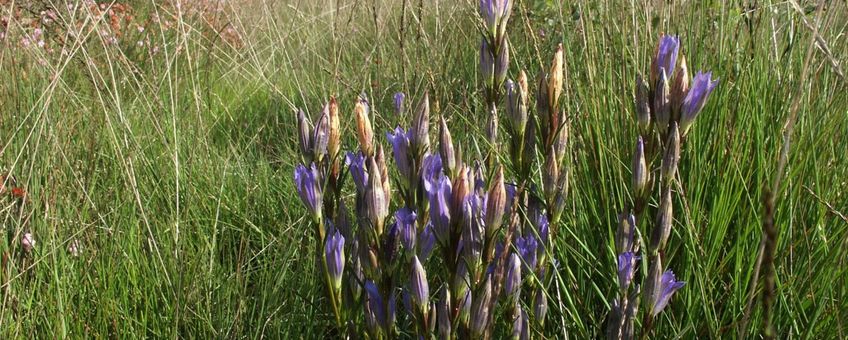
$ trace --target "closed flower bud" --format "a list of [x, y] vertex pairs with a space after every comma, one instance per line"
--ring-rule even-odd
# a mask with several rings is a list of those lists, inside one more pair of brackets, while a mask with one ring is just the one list
[[533, 303], [535, 320], [541, 328], [544, 324], [546, 315], [548, 308], [548, 304], [547, 297], [544, 292], [544, 291], [540, 285], [536, 291], [535, 295], [535, 299]]
[[321, 116], [315, 125], [312, 139], [313, 145], [313, 151], [314, 159], [319, 162], [327, 155], [328, 149], [328, 145], [330, 136], [329, 107], [325, 106]]
[[492, 294], [491, 277], [487, 276], [484, 283], [477, 294], [475, 299], [473, 300], [470, 318], [470, 327], [473, 338], [481, 338], [485, 331], [488, 325]]
[[557, 132], [556, 137], [554, 140], [554, 150], [556, 154], [556, 158], [558, 163], [562, 164], [567, 154], [569, 133], [569, 124], [563, 123]]
[[437, 312], [438, 336], [439, 339], [450, 339], [452, 331], [451, 324], [452, 314], [450, 293], [448, 289], [442, 289], [442, 294], [441, 294]]
[[670, 128], [667, 142], [665, 148], [665, 153], [661, 167], [663, 178], [666, 183], [670, 183], [673, 179], [676, 173], [680, 157], [680, 137], [677, 123], [672, 122]]
[[518, 301], [519, 299], [522, 280], [521, 271], [521, 261], [519, 256], [515, 253], [511, 253], [508, 259], [507, 265], [507, 269], [504, 286], [506, 296], [513, 301]]
[[619, 221], [615, 239], [616, 253], [633, 252], [638, 252], [639, 247], [636, 241], [635, 235], [636, 231], [636, 223], [635, 216], [631, 213], [623, 213], [619, 215]]
[[632, 162], [632, 187], [633, 193], [636, 199], [644, 198], [649, 190], [648, 186], [649, 182], [649, 175], [642, 136], [637, 137], [636, 150]]
[[678, 122], [680, 119], [680, 109], [683, 101], [689, 89], [689, 76], [688, 69], [685, 57], [683, 53], [679, 53], [679, 61], [674, 72], [670, 93], [670, 109], [672, 116], [672, 120]]
[[498, 136], [499, 122], [498, 116], [497, 109], [493, 102], [489, 109], [488, 119], [487, 123], [486, 132], [487, 140], [493, 148], [497, 149]]
[[502, 44], [497, 48], [499, 48], [495, 63], [494, 72], [494, 86], [498, 87], [503, 84], [506, 78], [509, 65], [509, 61], [510, 55], [508, 39], [505, 35]]
[[649, 84], [643, 79], [641, 74], [638, 74], [636, 80], [635, 109], [640, 133], [644, 135], [649, 132], [651, 121], [650, 102], [649, 93]]
[[651, 254], [655, 254], [665, 248], [666, 243], [670, 235], [673, 219], [671, 192], [671, 188], [666, 188], [661, 199], [659, 210], [657, 211], [656, 222], [652, 233]]
[[377, 236], [382, 235], [385, 217], [388, 215], [387, 200], [382, 184], [382, 179], [381, 172], [374, 157], [368, 157], [368, 184], [365, 195], [368, 217]]
[[562, 44], [559, 44], [555, 53], [548, 76], [548, 105], [552, 113], [559, 111], [559, 98], [562, 92], [563, 80], [563, 55]]
[[546, 160], [544, 170], [542, 175], [545, 198], [547, 203], [553, 203], [556, 195], [557, 184], [560, 176], [559, 163], [557, 160], [554, 146], [551, 144], [546, 155]]
[[362, 153], [367, 156], [373, 155], [373, 134], [372, 125], [369, 116], [369, 108], [367, 102], [361, 97], [356, 104], [354, 110], [357, 129], [357, 136]]
[[413, 257], [410, 282], [411, 294], [413, 301], [413, 306], [418, 309], [418, 311], [425, 320], [428, 318], [429, 310], [429, 285], [428, 285], [426, 273], [421, 263], [415, 254]]
[[495, 67], [495, 57], [491, 48], [485, 37], [481, 38], [481, 45], [479, 50], [480, 58], [480, 73], [484, 84], [486, 88], [492, 88], [494, 85]]
[[536, 156], [536, 140], [537, 138], [536, 133], [537, 129], [534, 121], [530, 120], [527, 125], [524, 137], [524, 144], [523, 142], [524, 149], [522, 155], [522, 163], [521, 165], [522, 173], [526, 173], [529, 172], [531, 167], [534, 163]]
[[341, 135], [340, 130], [340, 120], [337, 102], [335, 98], [331, 96], [328, 106], [328, 121], [329, 125], [328, 148], [329, 155], [332, 159], [337, 156], [340, 149], [340, 139]]
[[375, 160], [381, 175], [380, 179], [381, 181], [381, 186], [384, 192], [385, 201], [384, 204], [387, 210], [390, 205], [391, 199], [391, 195], [390, 178], [385, 158], [384, 150], [381, 144], [376, 148]]
[[298, 129], [299, 137], [299, 144], [301, 153], [307, 162], [311, 161], [313, 152], [312, 131], [313, 128], [309, 119], [306, 115], [304, 111], [299, 109], [297, 112]]
[[450, 179], [442, 175], [436, 178], [427, 193], [429, 205], [430, 220], [433, 226], [434, 235], [440, 244], [444, 244], [448, 242], [451, 220], [451, 215], [452, 185]]
[[[538, 74], [536, 81], [537, 85], [536, 102], [537, 114], [540, 120], [539, 125], [543, 134], [547, 132], [547, 127], [550, 127], [549, 114], [550, 109], [549, 102], [548, 75], [543, 71]], [[544, 134], [542, 139], [544, 141]]]
[[681, 104], [680, 115], [680, 125], [681, 133], [685, 136], [697, 116], [703, 108], [711, 93], [718, 84], [718, 79], [713, 80], [711, 72], [704, 73], [699, 71], [694, 78], [691, 87], [687, 93]]
[[671, 116], [669, 99], [670, 95], [670, 85], [667, 72], [663, 68], [662, 70], [654, 91], [654, 103], [653, 107], [655, 115], [656, 121], [655, 129], [663, 136], [666, 134]]
[[452, 138], [448, 126], [443, 116], [440, 120], [440, 125], [439, 138], [440, 136], [439, 152], [440, 156], [443, 161], [442, 165], [447, 174], [452, 174], [456, 167], [456, 162]]
[[454, 179], [451, 202], [451, 215], [456, 216], [462, 216], [463, 207], [467, 197], [471, 190], [471, 186], [468, 180], [469, 170], [466, 166], [459, 166], [456, 178]]
[[526, 312], [521, 307], [520, 303], [516, 302], [514, 306], [513, 313], [514, 317], [513, 324], [511, 339], [516, 340], [524, 340], [529, 339], [529, 318]]
[[663, 267], [661, 258], [660, 256], [652, 255], [649, 262], [648, 271], [643, 280], [644, 287], [642, 288], [643, 298], [642, 298], [649, 310], [653, 309], [652, 303], [654, 300], [654, 296], [657, 295], [657, 291], [661, 286], [660, 281]]
[[527, 103], [528, 99], [527, 76], [523, 70], [519, 73], [518, 84], [507, 81], [506, 85], [507, 99], [507, 111], [509, 119], [510, 127], [514, 134], [513, 138], [517, 138], [522, 139], [524, 134], [528, 119], [528, 108]]
[[504, 181], [503, 166], [499, 167], [494, 179], [491, 184], [486, 201], [485, 218], [486, 234], [488, 239], [491, 239], [502, 225], [503, 219], [505, 212], [507, 195]]
[[402, 92], [396, 92], [393, 98], [393, 102], [395, 113], [396, 115], [400, 115], [404, 112], [404, 108], [405, 94]]
[[395, 219], [399, 229], [401, 243], [407, 251], [414, 253], [417, 239], [417, 214], [409, 208], [404, 207], [398, 210], [395, 214]]
[[415, 182], [415, 178], [417, 175], [417, 169], [413, 169], [410, 151], [410, 134], [406, 132], [398, 126], [393, 132], [389, 132], [386, 134], [387, 138], [392, 146], [393, 154], [396, 166], [401, 178], [400, 180], [401, 186], [407, 189]]
[[342, 280], [342, 275], [344, 270], [345, 262], [344, 246], [345, 240], [343, 236], [337, 231], [328, 237], [325, 243], [325, 257], [328, 275], [333, 285], [333, 289], [338, 292], [341, 288]]
[[410, 132], [410, 146], [413, 151], [413, 155], [417, 158], [429, 150], [429, 97], [428, 93], [425, 93], [424, 97], [421, 101], [416, 112]]

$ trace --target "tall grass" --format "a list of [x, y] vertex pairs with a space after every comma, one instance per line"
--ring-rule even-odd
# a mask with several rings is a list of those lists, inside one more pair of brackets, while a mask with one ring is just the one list
[[[414, 102], [428, 89], [435, 113], [447, 117], [455, 138], [470, 155], [480, 152], [473, 141], [483, 139], [485, 120], [477, 76], [476, 2], [418, 1], [343, 0], [321, 1], [223, 1], [221, 15], [240, 35], [239, 45], [222, 40], [204, 16], [155, 1], [138, 3], [134, 15], [172, 17], [172, 27], [150, 21], [146, 31], [155, 46], [112, 45], [98, 33], [106, 23], [89, 11], [79, 11], [76, 18], [88, 18], [68, 40], [66, 55], [23, 46], [9, 37], [0, 42], [0, 165], [8, 175], [5, 186], [25, 188], [25, 200], [3, 193], [0, 250], [6, 257], [0, 275], [0, 337], [299, 337], [318, 338], [332, 335], [311, 253], [312, 238], [290, 177], [297, 160], [294, 107], [302, 107], [314, 113], [331, 94], [340, 97], [344, 136], [353, 136], [353, 99], [363, 91], [371, 97], [377, 135], [412, 117], [392, 115], [391, 94], [404, 90]], [[848, 156], [848, 97], [842, 66], [848, 58], [846, 2], [828, 2], [820, 12], [813, 5], [766, 1], [749, 8], [720, 1], [669, 3], [656, 1], [518, 1], [510, 26], [513, 78], [521, 68], [535, 75], [558, 42], [564, 45], [566, 106], [572, 127], [571, 198], [554, 251], [559, 262], [546, 329], [533, 330], [548, 337], [601, 337], [615, 287], [613, 238], [617, 213], [628, 203], [629, 161], [636, 135], [632, 98], [636, 72], [645, 72], [659, 32], [679, 33], [690, 69], [712, 70], [722, 81], [687, 138], [680, 167], [681, 192], [667, 260], [686, 284], [655, 324], [660, 338], [735, 337], [751, 296], [762, 291], [753, 277], [762, 233], [763, 195], [776, 176], [785, 176], [776, 198], [776, 300], [772, 317], [780, 338], [842, 338], [846, 337], [848, 230]], [[784, 124], [796, 99], [800, 104], [785, 174], [776, 174]], [[761, 335], [763, 314], [756, 299], [745, 333]], [[27, 231], [37, 240], [33, 252], [27, 255], [18, 240]], [[2, 18], [9, 18], [14, 1], [0, 4]], [[66, 249], [76, 239], [82, 243], [78, 258]], [[805, 56], [816, 28], [819, 35], [810, 58]], [[27, 22], [10, 20], [8, 26], [30, 30]], [[804, 64], [809, 64], [809, 78], [799, 78]]]

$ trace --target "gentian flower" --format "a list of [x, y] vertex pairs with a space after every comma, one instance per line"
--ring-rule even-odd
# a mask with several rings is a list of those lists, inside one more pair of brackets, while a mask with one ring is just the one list
[[419, 258], [424, 260], [426, 262], [432, 252], [433, 248], [434, 248], [436, 239], [435, 238], [434, 229], [432, 223], [428, 223], [419, 235], [418, 239], [419, 245]]
[[512, 0], [480, 0], [479, 5], [480, 9], [480, 13], [490, 34], [494, 38], [504, 30], [512, 10]]
[[636, 150], [633, 157], [632, 164], [632, 189], [637, 199], [643, 198], [643, 195], [647, 192], [648, 188], [649, 175], [648, 170], [644, 147], [644, 142], [641, 135], [637, 137]]
[[681, 111], [680, 126], [681, 132], [685, 135], [691, 125], [704, 106], [709, 96], [718, 84], [718, 79], [713, 80], [711, 72], [704, 73], [699, 71], [694, 78], [691, 88], [688, 91], [681, 105]]
[[438, 333], [440, 339], [449, 339], [451, 335], [451, 318], [450, 293], [447, 289], [442, 289], [442, 292], [438, 306], [437, 315]]
[[452, 194], [451, 180], [443, 175], [441, 175], [432, 188], [428, 193], [428, 197], [430, 205], [430, 219], [433, 224], [436, 238], [442, 244], [446, 243], [450, 229], [451, 210], [450, 205]]
[[338, 292], [341, 287], [342, 281], [342, 276], [345, 264], [344, 244], [345, 240], [343, 236], [337, 231], [327, 238], [325, 245], [325, 256], [328, 273], [333, 284], [334, 289]]
[[392, 146], [393, 154], [398, 171], [401, 175], [402, 181], [406, 186], [410, 186], [414, 181], [415, 174], [411, 164], [411, 156], [409, 152], [410, 148], [410, 134], [398, 126], [394, 131], [386, 134], [387, 138]]
[[620, 290], [625, 291], [630, 285], [634, 276], [635, 271], [636, 261], [640, 258], [632, 252], [623, 252], [618, 257], [618, 270], [619, 286]]
[[424, 186], [424, 190], [429, 193], [434, 190], [435, 184], [439, 179], [442, 174], [442, 161], [440, 155], [436, 154], [429, 154], [424, 157], [422, 164], [422, 179]]
[[685, 285], [685, 282], [677, 281], [674, 274], [671, 270], [667, 270], [661, 276], [658, 289], [656, 289], [652, 304], [653, 305], [652, 314], [654, 316], [658, 315], [668, 304], [674, 293]]
[[396, 115], [400, 115], [402, 114], [404, 110], [404, 106], [405, 94], [402, 92], [397, 92], [396, 94], [395, 92], [393, 99], [394, 107]]
[[412, 151], [414, 156], [418, 157], [429, 151], [429, 94], [425, 93], [424, 97], [421, 101], [413, 119], [411, 127], [409, 131], [410, 148]]
[[328, 152], [331, 131], [330, 120], [330, 116], [329, 108], [325, 106], [323, 113], [315, 125], [312, 140], [313, 152], [315, 160], [320, 161]]
[[488, 323], [492, 296], [491, 277], [487, 276], [478, 296], [473, 300], [471, 313], [470, 316], [470, 327], [473, 338], [480, 338], [485, 331]]
[[537, 250], [538, 244], [534, 235], [528, 235], [523, 237], [517, 237], [516, 242], [516, 246], [523, 260], [525, 273], [529, 275], [533, 272], [536, 266], [537, 262]]
[[409, 250], [414, 252], [416, 244], [417, 228], [416, 229], [417, 214], [409, 208], [404, 207], [398, 210], [395, 214], [395, 219], [399, 229], [401, 242], [405, 249]]
[[313, 144], [312, 137], [313, 139], [312, 130], [313, 129], [309, 119], [306, 115], [304, 111], [299, 109], [296, 115], [297, 115], [299, 138], [299, 142], [300, 150], [302, 154], [306, 159], [311, 160], [312, 154]]
[[366, 157], [361, 153], [348, 152], [345, 158], [345, 162], [349, 169], [354, 183], [357, 190], [357, 192], [364, 194], [368, 181], [368, 173], [366, 161]]
[[480, 72], [484, 83], [489, 87], [493, 86], [495, 70], [495, 58], [488, 43], [486, 38], [481, 38], [481, 45], [479, 50]]
[[652, 61], [651, 70], [651, 85], [655, 84], [660, 80], [660, 76], [664, 70], [668, 78], [672, 80], [672, 73], [674, 72], [677, 60], [679, 48], [679, 37], [671, 35], [662, 35], [657, 47], [656, 53]]
[[374, 282], [369, 280], [365, 282], [364, 288], [366, 293], [365, 297], [366, 299], [365, 303], [366, 313], [366, 323], [375, 330], [385, 324], [387, 315], [383, 298]]
[[322, 205], [322, 186], [319, 173], [316, 166], [313, 162], [310, 168], [307, 168], [303, 165], [298, 165], [295, 169], [294, 174], [294, 178], [296, 189], [302, 201], [307, 208], [316, 220], [320, 220]]
[[507, 270], [505, 282], [505, 291], [507, 296], [516, 301], [519, 299], [522, 280], [521, 273], [521, 261], [519, 256], [515, 253], [511, 253], [507, 263]]
[[521, 340], [529, 339], [529, 318], [527, 314], [523, 309], [520, 304], [516, 302], [514, 307], [513, 312], [515, 318], [513, 322], [512, 335], [512, 339], [516, 339]]
[[540, 285], [535, 292], [535, 300], [533, 303], [534, 311], [534, 315], [535, 319], [540, 326], [544, 324], [545, 318], [548, 308], [548, 302], [543, 290]]
[[429, 288], [427, 280], [426, 272], [423, 267], [417, 256], [413, 256], [410, 284], [410, 289], [413, 305], [425, 318], [428, 313], [429, 305]]

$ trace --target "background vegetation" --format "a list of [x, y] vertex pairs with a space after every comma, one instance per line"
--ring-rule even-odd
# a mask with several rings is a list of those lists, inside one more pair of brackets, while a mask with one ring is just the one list
[[[297, 155], [294, 107], [316, 113], [331, 94], [340, 98], [346, 149], [354, 145], [352, 109], [357, 94], [367, 92], [375, 113], [375, 132], [385, 146], [384, 132], [411, 118], [392, 114], [392, 93], [404, 90], [415, 103], [429, 89], [435, 114], [447, 116], [456, 140], [473, 156], [484, 125], [477, 74], [478, 31], [475, 1], [340, 0], [336, 1], [200, 1], [78, 2], [0, 0], [0, 167], [5, 170], [0, 215], [4, 237], [0, 238], [0, 338], [71, 337], [320, 338], [328, 333], [331, 319], [322, 306], [310, 248], [314, 244], [291, 178]], [[647, 71], [659, 32], [678, 33], [691, 71], [710, 70], [722, 80], [686, 141], [680, 168], [684, 200], [675, 200], [676, 217], [667, 256], [679, 278], [687, 282], [657, 323], [659, 337], [708, 338], [738, 336], [752, 292], [758, 296], [761, 287], [753, 280], [761, 238], [764, 194], [776, 176], [784, 176], [777, 200], [775, 219], [779, 234], [776, 256], [777, 297], [773, 319], [781, 338], [846, 338], [848, 310], [848, 218], [848, 156], [848, 97], [843, 66], [848, 58], [846, 2], [744, 1], [518, 1], [510, 25], [513, 78], [521, 68], [534, 75], [548, 62], [557, 43], [564, 46], [566, 103], [572, 127], [572, 194], [555, 251], [559, 266], [545, 329], [533, 329], [539, 336], [584, 338], [601, 336], [615, 284], [612, 238], [618, 213], [629, 201], [630, 159], [636, 135], [632, 104], [635, 74]], [[777, 173], [777, 162], [794, 104], [798, 109], [785, 173]], [[756, 297], [745, 332], [760, 335], [763, 315]], [[36, 246], [26, 253], [19, 240], [31, 232]]]

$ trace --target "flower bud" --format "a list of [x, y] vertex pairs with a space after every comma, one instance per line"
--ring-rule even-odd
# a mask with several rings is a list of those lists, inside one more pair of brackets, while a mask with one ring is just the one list
[[340, 291], [342, 283], [342, 275], [344, 270], [345, 262], [344, 246], [345, 240], [343, 236], [337, 231], [328, 237], [325, 243], [325, 257], [327, 269], [327, 273], [332, 283], [333, 288], [336, 292]]
[[673, 219], [671, 192], [671, 188], [666, 188], [663, 193], [659, 209], [657, 212], [656, 223], [652, 233], [651, 254], [655, 254], [665, 248], [666, 242], [670, 235]]
[[486, 279], [472, 304], [472, 309], [470, 317], [470, 327], [473, 338], [481, 338], [485, 331], [488, 323], [491, 304], [492, 291], [491, 283], [491, 279], [490, 275], [487, 275]]
[[328, 122], [329, 126], [328, 145], [328, 152], [331, 159], [337, 156], [340, 149], [340, 120], [338, 106], [335, 97], [331, 97], [328, 106]]
[[494, 69], [494, 87], [499, 88], [504, 82], [506, 78], [509, 65], [509, 61], [510, 55], [508, 38], [505, 35], [502, 43], [498, 48], [498, 55], [497, 53]]
[[535, 320], [541, 328], [544, 324], [546, 315], [548, 308], [548, 304], [547, 297], [544, 292], [541, 286], [539, 286], [536, 291], [533, 305], [534, 309], [534, 314]]
[[296, 189], [303, 203], [312, 215], [315, 221], [320, 221], [321, 219], [323, 202], [322, 185], [319, 172], [315, 164], [312, 162], [310, 169], [300, 164], [295, 168], [294, 175], [294, 180]]
[[684, 99], [689, 89], [689, 76], [688, 69], [685, 57], [683, 53], [679, 53], [679, 58], [672, 82], [670, 93], [670, 109], [673, 121], [679, 122], [680, 118], [680, 109]]
[[503, 167], [500, 165], [489, 190], [486, 202], [485, 221], [487, 239], [491, 239], [502, 225], [504, 215], [506, 206], [506, 191], [504, 181]]
[[471, 187], [468, 178], [469, 169], [465, 166], [460, 166], [458, 169], [457, 175], [453, 183], [451, 203], [451, 215], [456, 216], [462, 216], [463, 212], [463, 207], [466, 201], [466, 197], [470, 193]]
[[562, 45], [561, 42], [558, 46], [553, 59], [548, 77], [548, 106], [551, 112], [557, 112], [559, 109], [559, 98], [562, 92], [563, 80], [563, 54]]
[[379, 167], [374, 157], [368, 157], [368, 184], [365, 195], [367, 208], [368, 217], [375, 232], [378, 237], [383, 233], [384, 220], [388, 213], [387, 199], [382, 184], [382, 175]]
[[480, 58], [480, 72], [483, 82], [485, 88], [491, 88], [494, 86], [495, 64], [495, 57], [491, 48], [485, 37], [481, 38], [481, 45], [479, 50]]
[[550, 108], [549, 103], [548, 75], [543, 71], [538, 74], [536, 82], [537, 86], [536, 100], [537, 108], [537, 114], [540, 120], [539, 124], [542, 131], [546, 131], [545, 127], [550, 126], [549, 117]]
[[679, 39], [677, 36], [665, 35], [661, 35], [661, 36], [652, 61], [650, 79], [651, 84], [656, 84], [660, 79], [661, 74], [664, 69], [666, 73], [674, 72], [679, 48]]
[[712, 72], [703, 73], [699, 71], [693, 79], [692, 86], [687, 93], [681, 104], [680, 115], [680, 125], [681, 133], [685, 135], [697, 116], [703, 108], [711, 93], [718, 84], [718, 79], [712, 81]]
[[514, 306], [513, 313], [514, 317], [513, 324], [511, 339], [516, 340], [524, 340], [529, 339], [529, 318], [526, 312], [521, 307], [520, 303], [516, 302]]
[[439, 135], [440, 139], [439, 152], [440, 156], [443, 161], [442, 165], [447, 174], [452, 174], [456, 168], [456, 162], [451, 134], [443, 116], [440, 120], [440, 128]]
[[390, 205], [391, 198], [390, 175], [389, 177], [388, 169], [385, 158], [384, 150], [381, 144], [379, 144], [376, 149], [375, 160], [381, 175], [380, 179], [381, 181], [381, 186], [384, 192], [385, 202], [385, 206], [387, 210]]
[[325, 106], [321, 116], [315, 125], [312, 139], [313, 147], [313, 153], [315, 161], [319, 162], [327, 155], [329, 139], [330, 136], [329, 107]]
[[357, 128], [357, 136], [362, 153], [367, 156], [373, 155], [373, 134], [372, 125], [369, 116], [369, 108], [367, 102], [361, 97], [356, 104], [354, 110]]
[[633, 193], [636, 199], [644, 198], [649, 189], [648, 187], [649, 181], [649, 175], [642, 136], [637, 137], [636, 150], [632, 162], [632, 187]]
[[452, 311], [450, 302], [451, 298], [450, 293], [448, 289], [442, 289], [442, 293], [438, 305], [437, 315], [438, 331], [439, 339], [450, 339], [452, 331], [451, 330], [451, 325]]
[[401, 127], [397, 127], [393, 132], [389, 132], [386, 134], [387, 138], [392, 146], [393, 154], [396, 166], [401, 178], [400, 179], [401, 186], [408, 190], [415, 182], [415, 178], [417, 175], [417, 169], [413, 169], [410, 151], [410, 134], [404, 131]]
[[623, 252], [618, 257], [618, 270], [619, 288], [621, 292], [626, 292], [630, 285], [635, 274], [635, 270], [636, 262], [639, 258], [637, 255], [631, 252]]
[[559, 129], [556, 133], [556, 137], [553, 144], [556, 157], [558, 163], [562, 164], [567, 154], [569, 133], [569, 126], [567, 123], [563, 123], [559, 128]]
[[411, 296], [413, 300], [413, 305], [425, 320], [428, 318], [429, 310], [429, 288], [426, 273], [421, 263], [416, 255], [413, 255], [412, 267], [410, 280]]
[[299, 109], [296, 114], [297, 115], [299, 138], [299, 144], [301, 153], [307, 162], [312, 160], [313, 149], [312, 132], [312, 126], [310, 121], [303, 110]]
[[523, 138], [528, 119], [528, 105], [527, 107], [528, 96], [527, 77], [523, 69], [519, 74], [518, 83], [516, 84], [509, 81], [505, 84], [507, 95], [507, 110], [510, 126], [515, 135], [511, 138]]
[[429, 204], [430, 221], [432, 223], [434, 234], [440, 244], [444, 244], [449, 241], [449, 237], [451, 221], [451, 217], [452, 185], [450, 179], [442, 175], [433, 181], [431, 189], [427, 193]]
[[641, 74], [638, 74], [636, 80], [635, 109], [640, 133], [644, 135], [650, 130], [651, 119], [649, 92], [649, 84], [643, 79]]
[[429, 150], [429, 99], [429, 95], [425, 92], [424, 96], [419, 105], [414, 118], [412, 126], [409, 132], [410, 145], [413, 152], [414, 157], [420, 159], [418, 156], [421, 156]]
[[393, 101], [395, 113], [398, 116], [402, 114], [404, 110], [404, 106], [405, 94], [402, 92], [396, 92], [393, 98]]
[[511, 253], [508, 259], [507, 266], [507, 271], [504, 284], [504, 287], [506, 295], [512, 301], [519, 301], [522, 280], [521, 271], [521, 261], [519, 256], [515, 253]]
[[492, 147], [496, 150], [497, 149], [499, 122], [498, 116], [497, 109], [493, 102], [489, 108], [488, 120], [487, 123], [486, 132], [487, 140]]
[[654, 296], [657, 295], [657, 291], [661, 286], [660, 280], [662, 273], [662, 261], [660, 256], [651, 255], [648, 267], [649, 268], [647, 273], [643, 280], [644, 287], [642, 289], [643, 296], [642, 298], [649, 310], [653, 308], [652, 301], [654, 301]]
[[543, 183], [543, 187], [546, 203], [553, 203], [556, 196], [556, 191], [560, 173], [559, 166], [556, 156], [555, 148], [552, 144], [548, 149], [544, 170], [542, 175]]
[[409, 208], [404, 207], [398, 210], [395, 214], [395, 219], [399, 229], [401, 243], [407, 251], [414, 253], [415, 251], [417, 235], [417, 214]]
[[619, 221], [618, 228], [616, 232], [615, 242], [616, 248], [616, 253], [633, 252], [637, 252], [639, 247], [635, 240], [636, 225], [635, 216], [629, 212], [627, 213], [623, 213], [619, 215]]
[[670, 119], [670, 105], [669, 101], [670, 93], [670, 83], [665, 69], [662, 69], [654, 91], [654, 103], [653, 107], [655, 115], [656, 121], [655, 129], [663, 136], [666, 134]]
[[672, 122], [670, 128], [667, 142], [665, 148], [665, 154], [662, 161], [661, 169], [664, 181], [667, 183], [671, 183], [676, 173], [680, 157], [680, 137], [677, 123]]

